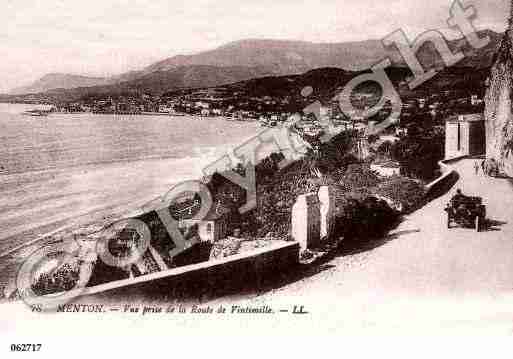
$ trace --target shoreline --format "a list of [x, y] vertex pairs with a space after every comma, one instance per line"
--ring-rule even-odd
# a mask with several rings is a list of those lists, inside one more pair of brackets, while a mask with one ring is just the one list
[[[86, 171], [89, 167], [119, 163], [126, 164], [124, 163], [157, 160], [162, 160], [177, 159], [197, 157], [197, 154], [192, 151], [189, 153], [181, 151], [182, 148], [193, 147], [210, 149], [216, 147], [218, 152], [221, 147], [226, 146], [225, 144], [214, 143], [212, 138], [203, 142], [199, 143], [192, 133], [190, 139], [185, 142], [182, 147], [178, 147], [179, 152], [169, 153], [145, 153], [140, 157], [131, 157], [134, 153], [126, 152], [127, 156], [121, 156], [117, 158], [107, 158], [93, 157], [79, 163], [67, 162], [49, 162], [36, 167], [34, 166], [13, 166], [9, 168], [10, 153], [12, 149], [7, 152], [7, 161], [0, 169], [0, 178], [9, 178], [9, 176], [15, 176], [27, 174], [49, 173], [52, 172], [58, 173], [83, 167]], [[220, 121], [228, 123], [239, 122], [245, 124], [251, 124], [248, 130], [248, 134], [244, 135], [238, 140], [231, 144], [229, 146], [233, 147], [256, 135], [261, 131], [256, 122], [252, 121], [238, 121], [225, 116], [205, 117], [187, 115], [179, 116], [155, 113], [147, 113], [136, 116], [136, 120], [151, 120], [151, 118], [160, 119], [167, 117], [171, 120], [179, 121], [180, 119], [191, 120], [197, 123], [212, 121]], [[77, 112], [73, 113], [53, 113], [48, 117], [54, 116], [58, 118], [70, 116], [69, 121], [81, 120], [85, 117], [90, 117], [98, 119], [105, 117], [115, 120], [119, 117], [121, 119], [133, 117], [135, 115], [111, 114], [94, 114], [90, 112]], [[13, 116], [18, 116], [22, 119], [28, 120], [25, 125], [29, 126], [32, 122], [33, 118], [24, 115], [20, 109], [14, 112], [7, 111], [0, 114], [4, 113]], [[27, 150], [41, 150], [48, 151], [47, 146], [52, 143], [42, 143], [32, 147], [25, 146]], [[70, 126], [63, 121], [59, 125]], [[6, 105], [23, 105], [21, 104], [12, 104], [0, 103]], [[44, 121], [37, 120], [37, 123], [44, 123]], [[129, 149], [131, 144], [130, 143], [125, 146]], [[57, 138], [54, 142], [58, 144]], [[17, 121], [13, 118], [12, 122]], [[113, 150], [119, 150], [117, 147]], [[69, 142], [66, 138], [65, 142]]]
[[[4, 219], [0, 223], [6, 236], [0, 240], [5, 254], [10, 254], [20, 247], [26, 247], [62, 230], [77, 228], [77, 222], [84, 223], [92, 214], [106, 212], [107, 218], [120, 212], [120, 210], [108, 211], [101, 208], [116, 208], [121, 206], [121, 213], [127, 215], [139, 210], [140, 205], [166, 193], [172, 186], [181, 181], [201, 178], [203, 168], [223, 155], [228, 150], [257, 134], [260, 129], [256, 126], [228, 125], [233, 121], [226, 120], [227, 126], [222, 126], [226, 119], [219, 118], [205, 127], [196, 118], [186, 117], [206, 130], [198, 134], [193, 131], [188, 137], [186, 131], [179, 139], [190, 147], [190, 153], [183, 155], [179, 146], [177, 155], [152, 155], [135, 158], [117, 158], [96, 162], [74, 163], [56, 162], [56, 165], [43, 167], [0, 172], [0, 183], [5, 197], [0, 212], [4, 214]], [[21, 118], [20, 107], [10, 104], [13, 108], [6, 108], [5, 114], [9, 122], [16, 125], [17, 115]], [[151, 118], [146, 117], [143, 121], [139, 121], [136, 130], [158, 125], [152, 125]], [[232, 144], [220, 142], [216, 128], [233, 140]], [[78, 114], [75, 119], [87, 121], [88, 113]], [[69, 127], [66, 120], [62, 120], [56, 126], [64, 126]], [[157, 150], [167, 143], [154, 143]], [[172, 134], [175, 127], [171, 125], [166, 132]], [[16, 127], [30, 126], [31, 120]], [[116, 121], [110, 115], [111, 122], [115, 127]], [[192, 151], [193, 147], [198, 148], [199, 152]], [[166, 121], [161, 121], [160, 125], [164, 125]], [[104, 123], [101, 118], [97, 123]], [[178, 118], [177, 125], [182, 122]]]
[[[198, 120], [224, 120], [230, 122], [253, 123], [259, 123], [258, 119], [253, 118], [243, 119], [236, 118], [224, 115], [217, 115], [205, 116], [196, 114], [180, 113], [151, 112], [124, 113], [110, 112], [87, 112], [83, 111], [69, 112], [63, 112], [55, 111], [50, 113], [45, 117], [50, 117], [54, 115], [96, 115], [100, 116], [104, 115], [117, 116], [126, 116], [130, 117], [135, 116], [167, 117], [174, 118], [184, 118]], [[24, 104], [10, 104], [13, 105], [26, 105]], [[0, 104], [6, 104], [1, 102], [0, 102]]]
[[[232, 219], [232, 229], [239, 228], [243, 238], [277, 238], [286, 239], [290, 238], [290, 214], [284, 216], [279, 213], [288, 213], [298, 195], [314, 191], [322, 185], [321, 179], [308, 170], [312, 165], [317, 166], [317, 155], [310, 153], [297, 160], [298, 169], [286, 168], [277, 176], [268, 176], [268, 171], [275, 167], [279, 159], [272, 157], [276, 151], [271, 147], [269, 153], [262, 157], [256, 167], [256, 180], [262, 180], [258, 195], [262, 195], [262, 205], [252, 213], [238, 219]], [[336, 217], [340, 223], [330, 240], [339, 240], [349, 234], [356, 237], [368, 238], [375, 235], [385, 235], [389, 230], [385, 224], [391, 219], [395, 219], [398, 214], [385, 202], [368, 193], [369, 187], [375, 187], [386, 182], [385, 178], [381, 178], [372, 172], [365, 163], [345, 156], [330, 158], [330, 162], [324, 163], [324, 178], [334, 185], [334, 190], [339, 192], [341, 205], [348, 207]], [[116, 211], [124, 218], [138, 219], [144, 215], [149, 222], [157, 214], [144, 211], [136, 210], [136, 199], [143, 204], [148, 204], [146, 196], [151, 199], [164, 195], [169, 188], [169, 175], [175, 176], [176, 160], [170, 160], [175, 161], [166, 174], [153, 167], [131, 168], [131, 172], [119, 174], [103, 170], [107, 173], [80, 173], [80, 181], [73, 180], [73, 186], [79, 185], [79, 181], [86, 182], [88, 187], [96, 180], [98, 184], [105, 186], [104, 178], [109, 178], [111, 188], [104, 188], [108, 197], [92, 198], [86, 197], [86, 207], [80, 209], [90, 208], [94, 204], [110, 203], [105, 198], [124, 198], [124, 203], [132, 203], [125, 207], [126, 211]], [[244, 197], [241, 189], [234, 189], [227, 179], [216, 179], [212, 178], [206, 186], [213, 185], [219, 200], [224, 199], [223, 190], [232, 190], [233, 205]], [[94, 221], [77, 223], [70, 219], [70, 225], [60, 227], [65, 235], [59, 238], [65, 241], [100, 223]], [[331, 144], [344, 154], [351, 153], [351, 133], [342, 132], [333, 138]], [[142, 196], [131, 179], [138, 178], [140, 186], [147, 187], [148, 180], [158, 180], [156, 176], [161, 177], [161, 186], [156, 195], [147, 192]], [[115, 222], [114, 214], [110, 207], [108, 220], [105, 216], [103, 224]], [[45, 238], [51, 240], [47, 233], [30, 242], [34, 245]], [[154, 231], [165, 240], [167, 235], [159, 227]], [[186, 162], [197, 161], [197, 157], [188, 157], [181, 160]], [[162, 159], [157, 159], [156, 164], [164, 171]], [[347, 167], [342, 176], [337, 170], [342, 167]], [[198, 174], [189, 173], [192, 180], [198, 179]], [[287, 174], [294, 173], [294, 178], [300, 177], [300, 181], [290, 178]], [[362, 218], [366, 221], [367, 226], [360, 228]], [[153, 183], [152, 190], [156, 191], [158, 187]], [[141, 178], [137, 175], [143, 174], [148, 177]], [[221, 143], [218, 148], [227, 148]], [[353, 192], [360, 194], [354, 198]], [[17, 252], [19, 247], [9, 252]], [[111, 205], [118, 203], [110, 201]], [[347, 226], [340, 227], [347, 222]]]
[[[105, 174], [112, 173], [116, 173], [126, 168], [137, 169], [137, 172], [144, 172], [153, 169], [158, 173], [159, 168], [168, 167], [167, 165], [172, 165], [174, 170], [180, 168], [172, 178], [166, 175], [158, 176], [161, 179], [159, 187], [171, 187], [182, 181], [197, 179], [197, 173], [193, 173], [195, 165], [200, 166], [201, 157], [193, 157], [177, 158], [171, 157], [169, 158], [154, 158], [111, 162], [107, 163], [91, 164], [81, 165], [60, 169], [41, 170], [10, 175], [0, 176], [0, 180], [4, 179], [8, 179], [8, 183], [15, 181], [20, 176], [26, 176], [29, 181], [32, 176], [42, 175], [46, 175], [49, 181], [56, 181], [77, 176], [82, 177], [101, 177]], [[127, 208], [125, 212], [131, 213], [138, 210], [138, 202], [145, 203], [153, 199], [159, 195], [164, 195], [166, 191], [159, 191], [157, 195], [150, 195], [140, 199], [130, 198], [134, 200], [132, 208]], [[0, 239], [1, 242], [24, 233], [20, 232]], [[201, 161], [209, 164], [214, 158], [205, 158]], [[68, 217], [68, 221], [82, 217], [82, 215]], [[153, 187], [157, 187], [157, 183], [153, 183]], [[37, 228], [30, 229], [30, 231], [37, 230]], [[71, 223], [68, 227], [74, 227]], [[45, 234], [40, 236], [44, 238]], [[61, 220], [56, 221], [61, 223]]]

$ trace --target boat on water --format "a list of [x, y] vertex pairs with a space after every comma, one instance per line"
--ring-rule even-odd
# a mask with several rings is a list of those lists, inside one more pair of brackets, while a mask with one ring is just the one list
[[39, 110], [35, 109], [33, 110], [29, 110], [22, 113], [25, 115], [37, 117], [45, 117], [49, 115], [49, 111]]

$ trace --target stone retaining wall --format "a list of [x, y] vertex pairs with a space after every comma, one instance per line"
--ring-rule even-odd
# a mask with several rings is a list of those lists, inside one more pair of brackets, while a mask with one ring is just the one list
[[299, 263], [299, 244], [295, 242], [279, 242], [271, 246], [217, 260], [181, 267], [136, 278], [128, 279], [87, 288], [80, 296], [87, 298], [93, 297], [113, 301], [117, 298], [135, 298], [139, 297], [160, 299], [167, 298], [201, 297], [205, 295], [219, 295], [232, 290], [237, 291], [245, 288], [258, 289], [261, 281], [271, 274], [275, 275], [281, 272], [292, 268]]

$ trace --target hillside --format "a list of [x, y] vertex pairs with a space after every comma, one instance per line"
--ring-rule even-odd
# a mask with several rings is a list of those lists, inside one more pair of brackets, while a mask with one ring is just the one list
[[131, 77], [131, 80], [96, 86], [86, 86], [74, 88], [56, 88], [36, 95], [0, 96], [0, 101], [27, 101], [36, 99], [54, 102], [64, 102], [75, 101], [81, 98], [89, 96], [116, 96], [132, 94], [151, 93], [161, 94], [167, 92], [182, 89], [212, 87], [243, 81], [268, 75], [262, 68], [229, 67], [197, 66], [184, 66], [166, 71], [157, 71], [146, 74], [137, 73], [123, 76]]
[[[205, 66], [193, 66], [173, 70], [151, 73], [135, 80], [114, 85], [51, 90], [43, 94], [24, 96], [0, 96], [0, 101], [29, 101], [39, 100], [57, 103], [77, 101], [81, 99], [111, 96], [113, 97], [139, 94], [147, 92], [149, 87], [165, 97], [173, 97], [188, 94], [196, 94], [200, 97], [205, 91], [227, 100], [231, 98], [248, 99], [269, 96], [277, 100], [288, 99], [289, 103], [286, 107], [274, 110], [297, 110], [304, 107], [304, 102], [311, 102], [313, 98], [325, 102], [339, 93], [350, 80], [362, 73], [335, 68], [320, 68], [297, 75], [258, 77], [242, 68], [223, 68], [223, 72], [218, 68]], [[447, 68], [425, 84], [412, 91], [404, 84], [411, 76], [409, 68], [394, 66], [385, 70], [404, 102], [413, 97], [424, 96], [450, 89], [462, 93], [484, 95], [485, 82], [489, 74], [489, 68], [455, 67]], [[314, 89], [313, 97], [307, 100], [301, 97], [301, 89], [311, 85]], [[234, 82], [235, 77], [245, 75], [249, 80]], [[225, 82], [225, 85], [213, 86], [220, 82]], [[192, 89], [185, 84], [194, 84]]]
[[513, 176], [513, 115], [511, 101], [513, 94], [513, 81], [512, 77], [513, 63], [513, 40], [510, 32], [509, 34], [504, 36], [501, 46], [496, 56], [496, 60], [492, 67], [490, 79], [486, 94], [486, 106], [485, 111], [487, 159], [497, 161], [500, 171], [509, 176]]
[[166, 70], [158, 70], [143, 75], [131, 81], [120, 83], [117, 87], [125, 91], [149, 91], [155, 93], [163, 93], [174, 89], [189, 88], [212, 87], [246, 80], [259, 77], [270, 75], [265, 69], [256, 67], [245, 67], [235, 66], [219, 67], [203, 65], [192, 65], [188, 66], [182, 66]]
[[[222, 67], [228, 66], [261, 67], [276, 75], [285, 75], [302, 73], [316, 68], [335, 67], [350, 70], [360, 70], [368, 68], [385, 57], [389, 57], [395, 65], [401, 66], [405, 64], [398, 51], [393, 47], [384, 47], [381, 41], [371, 40], [356, 42], [334, 43], [316, 43], [296, 41], [261, 40], [243, 40], [227, 44], [216, 49], [188, 56], [176, 56], [156, 63], [145, 68], [143, 72], [165, 71], [182, 66], [203, 65]], [[487, 30], [479, 33], [480, 37], [489, 36], [491, 40], [488, 46], [478, 50], [472, 49], [464, 39], [451, 41], [450, 46], [454, 51], [459, 50], [464, 52], [467, 59], [462, 62], [462, 66], [487, 67], [491, 65], [492, 58], [500, 40], [501, 36], [493, 31]], [[421, 63], [428, 68], [442, 65], [441, 61], [428, 45], [421, 48], [418, 55]]]
[[111, 80], [106, 78], [96, 77], [90, 77], [77, 75], [54, 73], [44, 76], [30, 85], [17, 88], [11, 90], [10, 93], [14, 95], [40, 93], [59, 88], [66, 89], [81, 87], [88, 87], [109, 84]]
[[[382, 59], [389, 57], [398, 68], [406, 65], [395, 46], [384, 48], [381, 42], [374, 40], [355, 42], [326, 44], [292, 41], [262, 40], [244, 40], [227, 44], [216, 49], [188, 56], [177, 56], [155, 63], [140, 71], [134, 71], [107, 79], [65, 75], [48, 75], [25, 90], [45, 92], [44, 98], [71, 100], [94, 95], [117, 95], [125, 93], [143, 92], [159, 94], [180, 89], [214, 87], [256, 78], [302, 74], [317, 68], [337, 68], [352, 71], [364, 70]], [[481, 31], [480, 37], [489, 36], [491, 41], [485, 48], [476, 50], [470, 47], [464, 39], [451, 41], [450, 46], [453, 51], [463, 51], [466, 58], [454, 67], [481, 69], [490, 67], [502, 35], [489, 31]], [[421, 47], [417, 54], [420, 62], [426, 69], [443, 67], [443, 62], [430, 43]], [[25, 92], [18, 89], [17, 94]]]
[[[236, 94], [236, 98], [260, 98], [268, 96], [276, 100], [289, 99], [291, 107], [296, 101], [301, 108], [305, 107], [303, 102], [311, 103], [314, 99], [326, 103], [342, 91], [344, 87], [350, 80], [364, 72], [349, 71], [337, 68], [319, 68], [299, 75], [273, 76], [258, 78], [208, 89], [209, 94], [215, 94], [219, 97], [230, 98]], [[450, 90], [459, 93], [484, 95], [485, 81], [489, 74], [489, 68], [451, 67], [439, 72], [434, 78], [412, 91], [406, 85], [407, 80], [411, 78], [411, 71], [406, 67], [394, 66], [386, 69], [386, 73], [399, 93], [403, 101], [407, 101], [411, 98], [423, 97], [441, 93], [446, 90]], [[188, 94], [201, 96], [207, 89], [184, 89], [163, 94], [170, 97]], [[301, 90], [308, 86], [313, 87], [315, 93], [308, 99], [304, 99], [301, 95]], [[379, 91], [377, 86], [367, 82], [360, 90], [367, 92]]]
[[147, 73], [157, 71], [166, 71], [180, 66], [203, 65], [222, 67], [229, 66], [260, 67], [264, 68], [270, 73], [277, 75], [283, 75], [303, 73], [314, 68], [327, 67], [338, 67], [347, 69], [366, 68], [387, 53], [380, 42], [375, 40], [359, 42], [326, 44], [295, 41], [257, 40], [242, 40], [225, 45], [213, 50], [189, 56], [176, 56], [151, 65], [142, 71]]

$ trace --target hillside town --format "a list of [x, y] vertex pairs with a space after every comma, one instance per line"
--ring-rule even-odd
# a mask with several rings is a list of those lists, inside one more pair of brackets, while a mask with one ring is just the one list
[[[302, 111], [313, 101], [303, 98], [299, 93], [282, 95], [256, 95], [245, 91], [237, 92], [227, 87], [199, 90], [185, 90], [159, 95], [148, 94], [107, 97], [96, 96], [69, 103], [49, 102], [41, 102], [40, 95], [31, 98], [26, 96], [23, 100], [32, 103], [43, 103], [49, 106], [50, 110], [57, 113], [87, 113], [100, 114], [193, 116], [205, 119], [216, 117], [222, 117], [230, 120], [259, 122], [262, 126], [273, 127], [288, 120], [293, 113], [302, 113], [302, 127], [308, 136], [317, 136], [321, 130], [318, 119], [312, 114], [306, 114]], [[483, 91], [480, 87], [463, 88], [459, 87], [440, 89], [435, 87], [414, 93], [403, 99], [402, 108], [398, 124], [394, 130], [396, 135], [406, 134], [408, 127], [412, 125], [423, 128], [434, 128], [440, 131], [444, 130], [446, 120], [457, 114], [480, 112], [484, 110]], [[341, 111], [339, 102], [324, 95], [320, 98], [321, 104], [319, 111], [322, 120], [329, 120], [337, 125], [345, 128], [362, 129], [367, 125], [368, 120], [380, 122], [389, 115], [390, 107], [386, 105], [373, 119], [365, 119], [346, 114]], [[378, 88], [370, 88], [353, 93], [351, 101], [358, 108], [367, 109], [376, 104], [380, 97]]]

